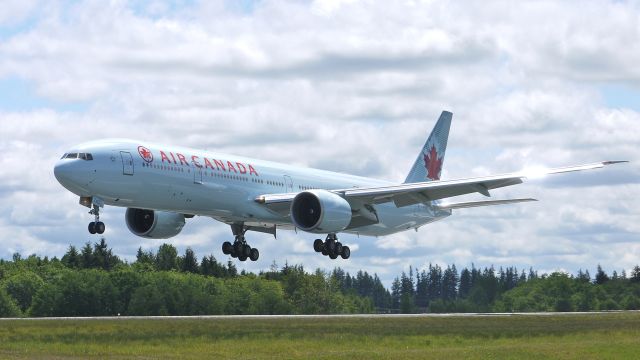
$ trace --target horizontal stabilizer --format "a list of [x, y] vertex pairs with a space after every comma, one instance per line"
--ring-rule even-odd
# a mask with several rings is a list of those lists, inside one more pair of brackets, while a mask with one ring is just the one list
[[477, 207], [488, 206], [508, 204], [524, 202], [538, 201], [536, 199], [530, 198], [523, 198], [521, 199], [514, 199], [498, 200], [478, 201], [468, 202], [450, 203], [446, 203], [435, 205], [434, 207], [439, 210], [445, 210]]

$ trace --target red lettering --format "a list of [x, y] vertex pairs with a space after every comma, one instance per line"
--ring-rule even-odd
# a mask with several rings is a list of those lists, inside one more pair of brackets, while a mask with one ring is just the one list
[[184, 165], [183, 164], [188, 166], [189, 165], [185, 158], [185, 156], [179, 153], [176, 154], [178, 158], [180, 161], [180, 165]]
[[248, 165], [249, 169], [249, 173], [250, 175], [255, 174], [255, 176], [259, 176], [257, 172], [253, 167], [251, 164]]
[[200, 157], [194, 155], [193, 157], [192, 155], [192, 161], [195, 166], [199, 168], [202, 168], [202, 165], [200, 165], [197, 159]]
[[246, 174], [247, 171], [245, 166], [242, 163], [236, 162], [236, 166], [237, 166], [240, 173], [242, 174]]
[[170, 153], [171, 156], [173, 160], [174, 165], [175, 164], [177, 164], [177, 161], [176, 161], [173, 153], [171, 151]]
[[211, 168], [213, 171], [213, 166], [211, 162], [206, 158], [204, 158], [205, 162], [205, 167], [207, 168]]
[[225, 170], [226, 172], [224, 164], [220, 161], [216, 159], [214, 159], [214, 163], [216, 164], [216, 168], [219, 170], [220, 170], [220, 166], [224, 172]]
[[170, 163], [171, 162], [169, 158], [167, 156], [163, 151], [160, 151], [161, 157], [162, 162], [164, 163], [165, 159]]
[[235, 169], [230, 161], [227, 161], [228, 171], [231, 171], [232, 170], [237, 173], [236, 169]]

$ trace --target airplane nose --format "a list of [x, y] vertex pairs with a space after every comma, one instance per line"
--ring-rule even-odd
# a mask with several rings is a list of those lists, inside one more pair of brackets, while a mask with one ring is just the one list
[[63, 185], [68, 183], [70, 179], [69, 174], [69, 163], [60, 161], [55, 164], [54, 169], [54, 175], [59, 183]]

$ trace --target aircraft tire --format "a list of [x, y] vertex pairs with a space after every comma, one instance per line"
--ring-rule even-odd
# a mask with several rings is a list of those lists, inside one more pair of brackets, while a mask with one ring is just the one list
[[243, 244], [239, 242], [235, 242], [237, 243], [233, 244], [233, 253], [237, 256], [243, 254]]
[[249, 245], [245, 244], [242, 248], [242, 255], [247, 258], [251, 255], [251, 247]]
[[347, 259], [350, 257], [350, 248], [347, 246], [343, 246], [342, 248], [341, 257], [346, 260]]
[[247, 257], [243, 255], [241, 255], [237, 258], [241, 261], [246, 261], [247, 259]]
[[332, 253], [328, 256], [333, 260], [335, 259], [339, 256], [335, 253]]
[[96, 223], [94, 222], [90, 222], [88, 226], [88, 230], [90, 234], [95, 234], [96, 232]]
[[102, 222], [99, 222], [95, 223], [95, 229], [96, 233], [101, 234], [103, 234], [105, 231], [106, 227], [104, 223]]
[[233, 245], [229, 242], [227, 241], [222, 244], [222, 250], [223, 254], [228, 255], [230, 255], [233, 251]]
[[314, 242], [313, 246], [315, 251], [318, 252], [322, 252], [324, 243], [321, 239], [316, 239]]
[[335, 242], [332, 240], [327, 240], [325, 244], [325, 248], [326, 248], [329, 254], [333, 253], [335, 249]]
[[334, 252], [336, 253], [334, 254], [340, 255], [342, 252], [343, 246], [340, 242], [336, 242]]
[[254, 248], [251, 248], [250, 252], [250, 256], [249, 257], [251, 261], [257, 261], [259, 257], [259, 253], [258, 249]]

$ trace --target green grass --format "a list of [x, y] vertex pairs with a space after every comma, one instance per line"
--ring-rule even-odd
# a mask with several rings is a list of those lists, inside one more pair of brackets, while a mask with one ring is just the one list
[[637, 358], [640, 354], [640, 312], [535, 316], [432, 317], [377, 317], [285, 318], [145, 319], [64, 320], [0, 320], [0, 358], [80, 359], [89, 357], [135, 359], [176, 358], [235, 358], [394, 359], [421, 358], [445, 359], [474, 358], [480, 359], [495, 358], [531, 359], [546, 358], [572, 359]]

